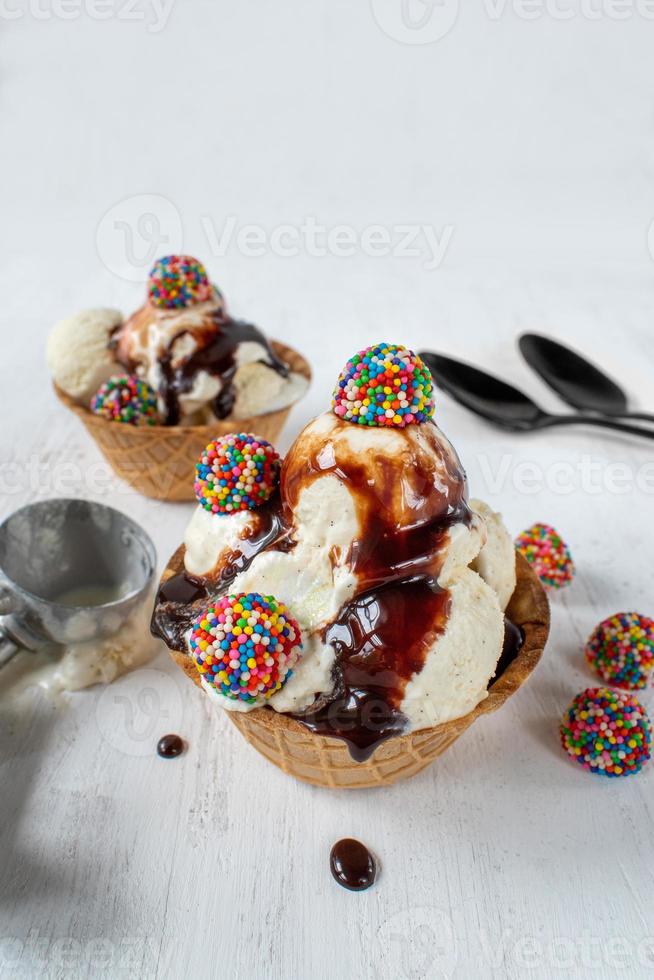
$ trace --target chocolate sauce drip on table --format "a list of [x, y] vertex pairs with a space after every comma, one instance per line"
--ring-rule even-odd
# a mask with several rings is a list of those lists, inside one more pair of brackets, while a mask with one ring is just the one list
[[[167, 408], [165, 424], [170, 426], [179, 424], [181, 416], [179, 396], [190, 391], [199, 372], [203, 371], [219, 379], [222, 387], [211, 406], [217, 418], [222, 419], [228, 416], [233, 408], [236, 396], [233, 383], [238, 365], [236, 355], [239, 345], [246, 342], [254, 342], [265, 348], [266, 356], [261, 362], [284, 377], [288, 377], [289, 369], [276, 355], [262, 332], [253, 324], [226, 316], [221, 308], [205, 313], [206, 326], [194, 329], [191, 334], [200, 345], [191, 355], [174, 366], [173, 362], [175, 341], [189, 331], [180, 330], [159, 360], [162, 376], [159, 394]], [[124, 364], [128, 370], [133, 371], [135, 364]]]
[[[336, 619], [325, 630], [322, 638], [336, 649], [333, 693], [294, 717], [314, 733], [343, 739], [355, 761], [365, 761], [384, 740], [403, 733], [408, 723], [400, 708], [407, 682], [423, 667], [427, 653], [446, 626], [450, 608], [450, 594], [437, 585], [450, 526], [459, 523], [469, 524], [472, 516], [467, 505], [465, 475], [451, 459], [447, 459], [436, 439], [432, 448], [440, 452], [447, 475], [447, 487], [441, 492], [434, 485], [433, 465], [421, 467], [419, 459], [409, 471], [394, 459], [380, 456], [376, 463], [376, 479], [371, 483], [370, 468], [353, 459], [336, 462], [315, 457], [310, 466], [323, 474], [331, 469], [347, 487], [357, 504], [360, 531], [348, 558], [357, 577], [358, 593], [342, 607]], [[398, 492], [403, 493], [403, 501], [413, 501], [414, 519], [399, 527], [394, 516]]]
[[354, 891], [361, 891], [367, 889], [374, 883], [377, 873], [377, 865], [374, 857], [365, 845], [355, 839], [341, 839], [332, 847], [330, 855], [330, 870], [335, 880], [344, 888]]
[[175, 734], [169, 734], [160, 738], [157, 745], [157, 754], [163, 758], [175, 758], [182, 754], [184, 747], [184, 743], [181, 737]]

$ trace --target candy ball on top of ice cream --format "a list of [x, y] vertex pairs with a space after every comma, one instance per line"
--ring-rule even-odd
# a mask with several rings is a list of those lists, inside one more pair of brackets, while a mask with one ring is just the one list
[[654, 673], [654, 620], [633, 612], [620, 612], [606, 619], [595, 628], [586, 645], [585, 654], [588, 663], [608, 684], [630, 689], [645, 689]]
[[360, 351], [349, 360], [340, 375], [333, 395], [332, 406], [334, 413], [342, 419], [361, 425], [402, 427], [414, 423], [422, 423], [433, 416], [433, 385], [430, 371], [419, 356], [403, 346], [382, 342]]
[[159, 418], [156, 395], [149, 385], [135, 376], [131, 375], [123, 377], [114, 377], [102, 385], [92, 399], [90, 407], [92, 412], [109, 420], [136, 426], [150, 426], [158, 424]]
[[280, 469], [280, 456], [269, 442], [250, 434], [238, 433], [217, 438], [207, 446], [197, 464], [194, 492], [203, 509], [215, 514], [228, 514], [257, 508], [267, 501], [278, 486]]
[[643, 765], [650, 757], [651, 729], [647, 713], [635, 696], [605, 688], [590, 688], [577, 695], [566, 711], [560, 726], [561, 743], [565, 751], [583, 767], [593, 773], [613, 777], [624, 776], [639, 772]]
[[151, 270], [148, 282], [148, 301], [154, 306], [165, 309], [176, 309], [188, 307], [209, 300], [212, 295], [213, 289], [204, 266], [196, 259], [187, 255], [170, 255], [158, 259]]
[[233, 701], [241, 701], [251, 705], [263, 704], [285, 684], [301, 654], [302, 643], [300, 627], [290, 616], [285, 606], [272, 596], [263, 596], [258, 593], [243, 593], [221, 597], [195, 620], [190, 634], [189, 647], [204, 686]]
[[571, 582], [575, 573], [575, 567], [568, 547], [556, 530], [547, 524], [537, 523], [520, 534], [516, 540], [516, 548], [530, 564], [544, 586], [554, 589], [562, 588]]

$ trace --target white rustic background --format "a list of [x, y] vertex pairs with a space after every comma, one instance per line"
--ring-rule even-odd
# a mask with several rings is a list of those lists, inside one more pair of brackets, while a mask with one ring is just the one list
[[[527, 387], [552, 409], [561, 407], [519, 360], [514, 339], [523, 328], [550, 332], [592, 355], [628, 387], [635, 404], [652, 410], [654, 267], [647, 240], [654, 209], [653, 21], [647, 0], [514, 2], [397, 0], [174, 1], [6, 0], [0, 12], [2, 159], [1, 515], [42, 495], [75, 494], [109, 502], [142, 522], [156, 541], [162, 564], [180, 540], [192, 506], [148, 502], [114, 480], [79, 424], [54, 400], [44, 362], [44, 340], [52, 321], [88, 304], [135, 308], [152, 255], [182, 247], [204, 259], [237, 311], [309, 354], [316, 374], [311, 394], [293, 412], [283, 443], [325, 405], [338, 370], [352, 350], [382, 337], [462, 355]], [[257, 757], [162, 654], [150, 666], [112, 687], [75, 694], [57, 709], [37, 700], [16, 718], [3, 706], [0, 812], [0, 977], [203, 978], [644, 977], [654, 974], [652, 811], [654, 766], [628, 781], [594, 779], [568, 761], [558, 748], [557, 722], [571, 696], [594, 681], [581, 658], [582, 642], [598, 620], [623, 607], [654, 613], [651, 564], [654, 481], [652, 445], [578, 430], [531, 437], [503, 436], [440, 395], [436, 415], [464, 458], [473, 491], [501, 508], [513, 533], [537, 519], [554, 522], [571, 544], [580, 572], [572, 589], [554, 598], [552, 641], [534, 678], [499, 714], [482, 720], [433, 767], [410, 783], [379, 792], [338, 795], [294, 783]], [[340, 890], [327, 871], [329, 848], [342, 835], [360, 836], [379, 856], [383, 871], [373, 890], [357, 895]], [[158, 760], [154, 743], [167, 730], [183, 734], [189, 751], [175, 762]], [[398, 227], [426, 225], [411, 255], [397, 254]], [[311, 223], [333, 231], [327, 256], [308, 237]], [[426, 242], [438, 239], [444, 252], [434, 260]]]

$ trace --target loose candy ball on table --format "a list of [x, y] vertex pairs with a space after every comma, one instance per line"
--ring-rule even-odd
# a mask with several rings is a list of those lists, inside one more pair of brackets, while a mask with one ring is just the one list
[[586, 769], [593, 773], [612, 777], [630, 775], [638, 772], [650, 757], [651, 728], [647, 713], [636, 697], [627, 693], [606, 688], [590, 688], [577, 695], [568, 708], [561, 723], [560, 730], [562, 746], [568, 754]]
[[212, 513], [229, 514], [244, 510], [252, 510], [264, 504], [274, 492], [279, 483], [280, 457], [272, 445], [266, 441], [250, 434], [239, 433], [227, 435], [216, 439], [207, 446], [196, 466], [196, 476], [194, 486], [195, 495], [203, 508]]
[[586, 645], [585, 654], [588, 663], [607, 683], [629, 689], [643, 689], [647, 686], [654, 672], [654, 620], [634, 612], [620, 612], [606, 619], [595, 628]]
[[285, 684], [301, 654], [301, 632], [297, 622], [291, 618], [285, 606], [272, 596], [263, 596], [257, 593], [224, 596], [207, 609], [194, 623], [190, 636], [190, 651], [203, 681], [228, 699], [240, 701], [253, 705], [263, 704]]
[[360, 351], [348, 361], [339, 378], [333, 395], [332, 408], [337, 417], [359, 425], [401, 427], [411, 424], [425, 422], [433, 416], [433, 385], [430, 372], [420, 357], [410, 350], [400, 345], [381, 343]]
[[148, 283], [148, 298], [151, 305], [165, 309], [184, 308], [210, 299], [213, 292], [205, 267], [196, 259], [187, 255], [169, 255], [157, 260], [150, 273]]
[[101, 386], [91, 401], [91, 412], [112, 421], [138, 426], [159, 424], [160, 420], [156, 395], [152, 388], [145, 382], [135, 376], [131, 375], [123, 377], [114, 377]]
[[547, 524], [537, 523], [520, 534], [516, 540], [516, 548], [525, 557], [545, 587], [558, 589], [567, 585], [572, 581], [575, 573], [575, 567], [568, 547], [555, 529]]

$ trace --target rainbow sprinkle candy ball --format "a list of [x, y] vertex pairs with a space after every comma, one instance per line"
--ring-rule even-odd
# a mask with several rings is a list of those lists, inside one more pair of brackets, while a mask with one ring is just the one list
[[185, 255], [171, 255], [158, 259], [150, 273], [148, 283], [148, 301], [154, 306], [166, 309], [184, 308], [210, 299], [212, 295], [212, 287], [204, 266], [195, 258]]
[[349, 360], [341, 374], [333, 394], [332, 409], [337, 416], [347, 421], [361, 425], [402, 427], [414, 423], [423, 423], [432, 417], [434, 408], [432, 379], [429, 370], [419, 356], [401, 345], [380, 343], [360, 351]]
[[543, 584], [549, 588], [562, 588], [571, 582], [575, 573], [575, 567], [568, 547], [553, 527], [541, 523], [537, 523], [516, 538], [516, 548], [526, 559]]
[[194, 622], [190, 637], [190, 650], [204, 683], [230, 700], [241, 701], [251, 705], [263, 704], [287, 682], [301, 653], [301, 632], [299, 626], [289, 615], [284, 605], [271, 596], [263, 596], [256, 593], [223, 596]]
[[577, 695], [568, 708], [562, 720], [560, 730], [562, 746], [569, 755], [590, 772], [611, 777], [630, 775], [639, 772], [645, 762], [650, 758], [651, 728], [646, 711], [635, 696], [605, 688], [590, 688]]
[[641, 689], [646, 688], [654, 670], [654, 620], [633, 612], [622, 612], [607, 618], [596, 627], [586, 644], [585, 655], [590, 666], [609, 684], [629, 689]]
[[207, 446], [197, 464], [194, 491], [201, 506], [212, 513], [229, 514], [244, 510], [253, 510], [267, 501], [275, 490], [279, 482], [280, 460], [278, 453], [270, 443], [251, 434], [232, 434], [216, 439]]
[[122, 377], [114, 377], [102, 385], [91, 401], [91, 412], [109, 420], [136, 426], [155, 425], [160, 422], [156, 394], [148, 384], [135, 376], [131, 375]]

